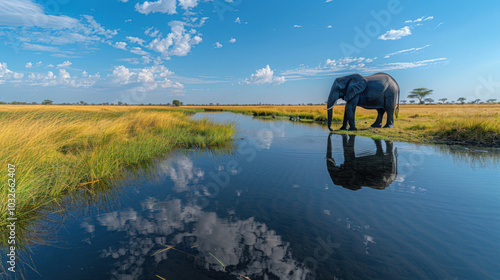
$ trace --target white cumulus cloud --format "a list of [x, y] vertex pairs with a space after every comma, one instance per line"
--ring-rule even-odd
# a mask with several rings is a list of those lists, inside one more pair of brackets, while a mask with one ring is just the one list
[[64, 80], [66, 79], [70, 79], [71, 77], [69, 73], [64, 69], [59, 69], [59, 78]]
[[150, 69], [146, 68], [142, 69], [141, 70], [138, 74], [138, 82], [141, 83], [152, 83], [155, 81], [154, 74]]
[[198, 4], [198, 0], [179, 0], [179, 6], [180, 6], [185, 10], [187, 10], [196, 7]]
[[[186, 23], [181, 21], [172, 21], [168, 23], [171, 28], [171, 32], [165, 37], [159, 36], [152, 41], [147, 47], [149, 49], [161, 53], [163, 57], [167, 58], [171, 56], [186, 56], [190, 52], [192, 47], [200, 43], [203, 39], [198, 35], [193, 34], [197, 32], [193, 29], [189, 31], [185, 28]], [[194, 32], [190, 31], [194, 30]]]
[[229, 43], [235, 43], [236, 41], [236, 39], [235, 38], [231, 38], [229, 41]]
[[47, 74], [39, 73], [31, 73], [25, 81], [26, 84], [32, 86], [40, 86], [45, 87], [54, 86], [58, 86], [77, 87], [88, 88], [94, 85], [100, 78], [99, 72], [93, 75], [90, 75], [84, 70], [80, 76], [76, 75], [72, 77], [69, 72], [65, 69], [59, 69], [59, 74], [57, 77], [52, 71], [48, 71]]
[[127, 43], [123, 42], [116, 42], [114, 46], [112, 47], [124, 50], [126, 50]]
[[129, 42], [134, 43], [138, 43], [136, 44], [143, 45], [145, 42], [146, 41], [137, 37], [127, 36], [126, 38]]
[[285, 82], [285, 77], [283, 76], [280, 77], [274, 76], [274, 71], [270, 69], [272, 68], [268, 65], [267, 66], [261, 69], [257, 70], [255, 74], [253, 74], [248, 78], [243, 81], [243, 83], [250, 84], [262, 85], [263, 84], [270, 84], [277, 85], [281, 84]]
[[[141, 4], [137, 3], [135, 6], [136, 11], [140, 13], [146, 14], [153, 13], [166, 13], [171, 15], [177, 13], [176, 9], [177, 5], [177, 0], [158, 0], [156, 1], [146, 1]], [[214, 0], [178, 0], [178, 6], [187, 11], [197, 6], [201, 2], [210, 2]], [[225, 2], [232, 2], [232, 0], [225, 0]]]
[[129, 69], [122, 65], [115, 67], [115, 68], [112, 75], [114, 79], [115, 82], [122, 84], [127, 84], [130, 82], [130, 78], [135, 74], [133, 73], [131, 73]]
[[21, 73], [14, 72], [8, 68], [6, 63], [1, 63], [0, 61], [0, 84], [2, 84], [7, 81], [10, 80], [19, 80], [23, 78], [25, 74]]
[[214, 48], [222, 48], [223, 46], [220, 42], [216, 42], [215, 44], [214, 42]]
[[155, 2], [152, 2], [146, 1], [142, 4], [138, 3], [135, 6], [136, 11], [147, 15], [150, 13], [154, 13], [159, 12], [159, 13], [176, 14], [176, 0], [159, 0]]
[[402, 28], [397, 30], [390, 30], [388, 31], [384, 34], [378, 37], [378, 39], [385, 40], [397, 40], [402, 38], [403, 37], [411, 35], [411, 31], [409, 27], [410, 26], [406, 26]]
[[124, 85], [131, 84], [134, 90], [143, 92], [150, 91], [160, 88], [166, 89], [167, 87], [177, 91], [183, 89], [184, 85], [178, 82], [173, 82], [166, 77], [173, 75], [174, 73], [162, 65], [158, 65], [142, 68], [130, 69], [122, 65], [115, 67], [112, 75], [110, 75], [111, 81], [115, 83]]
[[73, 64], [69, 61], [66, 61], [62, 63], [57, 65], [58, 68], [66, 68], [72, 65]]

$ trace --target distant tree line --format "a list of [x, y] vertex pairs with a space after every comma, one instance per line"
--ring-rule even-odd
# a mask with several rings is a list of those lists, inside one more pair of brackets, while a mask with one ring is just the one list
[[262, 105], [271, 106], [306, 106], [321, 105], [325, 105], [326, 101], [323, 103], [303, 103], [293, 104], [289, 103], [287, 104], [257, 103], [253, 103], [237, 104], [239, 103], [231, 104], [216, 103], [200, 104], [185, 104], [179, 100], [175, 100], [171, 103], [151, 103], [131, 104], [123, 103], [119, 101], [116, 104], [111, 102], [93, 103], [89, 103], [82, 101], [77, 102], [73, 103], [55, 103], [51, 100], [47, 99], [40, 103], [34, 102], [21, 102], [17, 101], [9, 102], [0, 101], [0, 104], [30, 105], [81, 105], [79, 106], [86, 105], [101, 105], [112, 106], [185, 106], [247, 106], [258, 106]]
[[[433, 98], [427, 97], [433, 93], [433, 89], [421, 88], [414, 88], [407, 97], [413, 99], [417, 99], [419, 104], [432, 104], [435, 102]], [[464, 97], [460, 97], [456, 100], [448, 101], [448, 98], [444, 98], [438, 99], [441, 103], [439, 104], [465, 104], [467, 99]], [[467, 102], [469, 104], [474, 104], [495, 103], [498, 99], [489, 99], [484, 102], [482, 102], [480, 98]], [[410, 100], [409, 103], [411, 104], [415, 104], [417, 100]], [[405, 104], [409, 101], [405, 100], [399, 101], [403, 104]]]
[[[129, 104], [118, 101], [116, 104], [111, 102], [95, 103], [88, 103], [84, 101], [81, 101], [73, 103], [54, 103], [51, 99], [46, 99], [40, 103], [34, 102], [24, 102], [16, 101], [8, 102], [0, 101], [0, 104], [27, 105], [76, 105], [83, 106], [87, 105], [116, 106], [174, 106], [176, 107], [184, 105], [184, 103], [178, 100], [173, 100], [172, 103], [153, 103]], [[401, 100], [400, 104], [414, 104], [418, 101], [419, 104], [434, 104], [435, 100], [429, 97], [434, 91], [426, 88], [416, 88], [409, 93], [408, 98], [417, 99], [415, 100]], [[186, 104], [186, 106], [259, 106], [263, 105], [270, 106], [302, 106], [325, 105], [326, 101], [323, 103], [304, 103], [292, 104], [290, 103], [286, 104], [284, 103], [280, 104], [262, 103], [230, 104], [212, 103], [204, 104]], [[468, 102], [465, 97], [460, 97], [455, 100], [448, 101], [448, 98], [438, 98], [439, 104], [473, 104], [496, 103], [498, 99], [489, 99], [483, 102], [479, 99], [472, 100]]]

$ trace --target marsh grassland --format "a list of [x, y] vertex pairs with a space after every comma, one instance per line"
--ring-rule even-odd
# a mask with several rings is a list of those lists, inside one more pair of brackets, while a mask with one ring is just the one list
[[[136, 166], [167, 154], [177, 148], [204, 147], [214, 147], [230, 145], [235, 129], [233, 124], [220, 124], [204, 120], [194, 120], [188, 116], [195, 110], [182, 111], [148, 107], [88, 106], [44, 106], [38, 105], [30, 106], [0, 105], [0, 142], [3, 146], [0, 150], [0, 161], [3, 169], [0, 176], [2, 194], [6, 194], [7, 168], [8, 163], [16, 165], [16, 215], [19, 220], [26, 221], [37, 217], [36, 212], [49, 204], [58, 203], [64, 195], [87, 187], [99, 181], [115, 178], [124, 168]], [[0, 207], [2, 215], [1, 223], [6, 223], [7, 203], [7, 195], [2, 195]]]
[[[225, 111], [252, 115], [269, 120], [287, 120], [291, 117], [299, 117], [301, 122], [308, 122], [323, 125], [327, 135], [325, 106], [184, 106], [180, 107], [150, 106], [112, 106], [2, 105], [0, 111], [0, 163], [6, 169], [0, 172], [1, 192], [7, 194], [7, 164], [16, 165], [16, 216], [30, 226], [29, 221], [41, 218], [40, 211], [50, 211], [62, 201], [65, 196], [83, 192], [93, 192], [109, 179], [118, 179], [125, 169], [148, 164], [178, 148], [216, 148], [232, 146], [236, 125], [215, 123], [207, 120], [195, 120], [189, 116], [197, 112], [210, 112]], [[344, 106], [335, 106], [333, 116], [335, 133], [358, 135], [391, 140], [419, 143], [442, 143], [500, 147], [500, 104], [472, 105], [402, 105], [394, 129], [370, 128], [376, 117], [376, 111], [358, 108], [356, 114], [358, 131], [353, 132], [337, 130], [341, 125]], [[6, 224], [7, 210], [7, 195], [2, 195], [1, 203], [2, 225]]]
[[[375, 110], [368, 110], [358, 107], [356, 111], [356, 120], [357, 132], [339, 131], [343, 117], [344, 106], [334, 106], [332, 130], [336, 133], [349, 134], [399, 141], [418, 143], [435, 143], [460, 144], [500, 147], [500, 104], [479, 104], [447, 105], [433, 104], [431, 105], [400, 105], [399, 118], [395, 120], [395, 129], [371, 128], [370, 126], [375, 120], [377, 114]], [[227, 111], [252, 115], [264, 118], [288, 119], [290, 117], [299, 117], [301, 122], [318, 122], [322, 123], [326, 121], [326, 113], [325, 106], [224, 106], [190, 107], [186, 108], [203, 108], [207, 111]], [[386, 116], [384, 116], [384, 125]]]

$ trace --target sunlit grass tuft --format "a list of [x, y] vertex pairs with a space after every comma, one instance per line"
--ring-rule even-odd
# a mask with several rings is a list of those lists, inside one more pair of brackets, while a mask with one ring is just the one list
[[488, 143], [500, 142], [500, 122], [492, 118], [482, 117], [471, 117], [469, 118], [455, 118], [440, 120], [436, 128], [435, 135], [442, 139], [446, 139], [452, 141], [462, 142], [471, 140]]

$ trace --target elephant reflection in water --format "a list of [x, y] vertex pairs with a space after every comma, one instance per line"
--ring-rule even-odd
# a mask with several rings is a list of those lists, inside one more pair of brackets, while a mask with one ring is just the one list
[[378, 189], [384, 189], [390, 185], [397, 177], [397, 149], [393, 150], [393, 143], [385, 140], [386, 150], [384, 154], [381, 140], [374, 140], [376, 147], [376, 153], [372, 155], [356, 157], [354, 147], [355, 139], [355, 135], [348, 136], [342, 134], [342, 138], [344, 157], [344, 164], [337, 165], [332, 155], [331, 133], [328, 137], [327, 150], [327, 165], [328, 171], [334, 184], [352, 190], [360, 190], [363, 186]]

